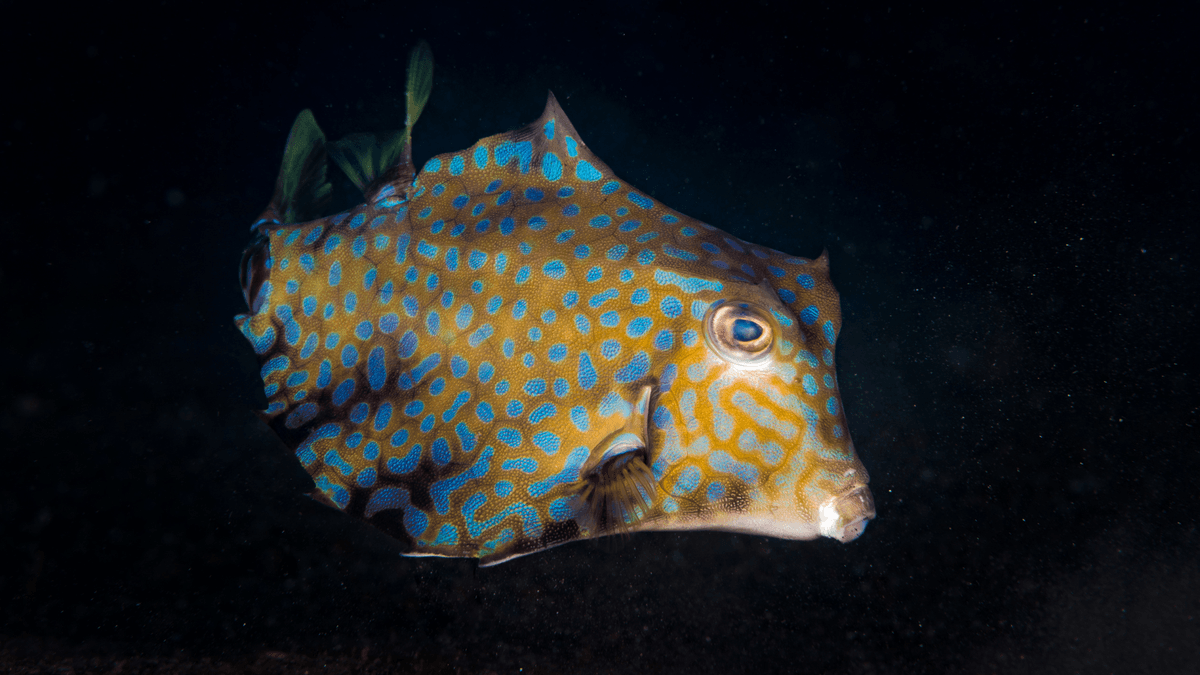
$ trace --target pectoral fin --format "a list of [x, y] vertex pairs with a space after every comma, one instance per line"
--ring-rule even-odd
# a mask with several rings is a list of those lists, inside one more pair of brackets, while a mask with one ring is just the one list
[[592, 535], [626, 531], [647, 515], [656, 495], [654, 476], [650, 468], [651, 458], [648, 429], [648, 410], [653, 388], [645, 385], [640, 391], [637, 401], [630, 407], [623, 426], [610, 434], [594, 447], [577, 485], [577, 520], [582, 530]]

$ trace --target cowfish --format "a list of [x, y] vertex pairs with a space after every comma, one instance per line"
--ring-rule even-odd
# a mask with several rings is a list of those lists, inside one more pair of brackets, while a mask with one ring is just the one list
[[[428, 46], [420, 42], [409, 59], [405, 130], [378, 137], [361, 133], [328, 144], [310, 111], [301, 112], [291, 130], [273, 200], [251, 229], [257, 240], [244, 252], [240, 277], [249, 312], [235, 318], [260, 360], [268, 407], [261, 415], [314, 479], [316, 500], [366, 521], [400, 541], [408, 556], [474, 557], [485, 566], [576, 540], [654, 530], [722, 530], [791, 539], [855, 539], [876, 514], [867, 474], [849, 434], [837, 384], [834, 350], [841, 324], [839, 297], [829, 277], [829, 256], [808, 259], [757, 246], [670, 208], [618, 178], [588, 147], [551, 92], [541, 117], [525, 128], [484, 138], [466, 150], [436, 155], [417, 173], [411, 161], [411, 131], [431, 93], [433, 61]], [[330, 157], [364, 193], [365, 203], [343, 213], [317, 218], [330, 193], [325, 167]]]

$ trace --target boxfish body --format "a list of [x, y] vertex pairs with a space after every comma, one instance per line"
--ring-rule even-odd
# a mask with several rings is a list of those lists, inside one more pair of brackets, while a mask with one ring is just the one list
[[[272, 204], [253, 227], [259, 239], [243, 259], [243, 288], [251, 310], [236, 321], [260, 358], [269, 406], [265, 418], [315, 480], [314, 497], [401, 540], [407, 555], [474, 557], [488, 565], [578, 539], [649, 530], [716, 529], [798, 539], [825, 536], [852, 541], [875, 514], [866, 470], [856, 455], [839, 397], [834, 352], [842, 318], [825, 255], [810, 260], [754, 245], [668, 207], [618, 178], [586, 145], [551, 93], [541, 118], [523, 129], [485, 138], [466, 150], [436, 155], [417, 173], [410, 164], [411, 128], [428, 96], [426, 55], [417, 54], [409, 70], [409, 127], [371, 155], [361, 137], [327, 145], [307, 110], [296, 123]], [[350, 211], [303, 222], [292, 222], [329, 191], [323, 177], [328, 153], [364, 188], [366, 202]], [[372, 166], [386, 147], [398, 148], [393, 162]]]

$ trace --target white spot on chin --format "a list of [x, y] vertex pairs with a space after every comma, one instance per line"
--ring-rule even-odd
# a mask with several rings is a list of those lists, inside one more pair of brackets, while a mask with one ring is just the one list
[[836, 506], [837, 497], [831, 497], [821, 504], [818, 511], [818, 527], [821, 535], [832, 538], [840, 539], [842, 533], [842, 529], [839, 525], [840, 517]]

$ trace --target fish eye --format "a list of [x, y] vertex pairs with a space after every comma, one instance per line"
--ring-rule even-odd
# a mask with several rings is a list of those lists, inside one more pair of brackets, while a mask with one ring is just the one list
[[763, 334], [763, 328], [755, 322], [747, 319], [736, 319], [733, 323], [732, 331], [735, 339], [740, 342], [751, 342]]
[[704, 323], [706, 343], [722, 358], [737, 365], [750, 366], [760, 364], [769, 357], [774, 335], [773, 325], [765, 309], [750, 303], [725, 301], [716, 305], [709, 310]]

